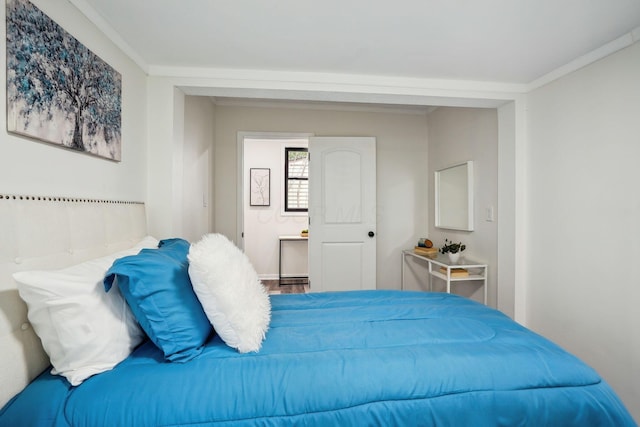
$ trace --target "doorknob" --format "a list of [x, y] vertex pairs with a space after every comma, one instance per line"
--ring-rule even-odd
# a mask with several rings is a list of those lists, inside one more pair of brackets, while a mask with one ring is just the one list
[[375, 234], [373, 231], [369, 231], [368, 234], [369, 237], [372, 238], [376, 235]]

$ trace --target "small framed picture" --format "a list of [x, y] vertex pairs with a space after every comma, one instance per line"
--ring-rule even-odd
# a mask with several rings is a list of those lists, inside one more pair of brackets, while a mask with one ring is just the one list
[[270, 206], [270, 168], [250, 168], [250, 206]]

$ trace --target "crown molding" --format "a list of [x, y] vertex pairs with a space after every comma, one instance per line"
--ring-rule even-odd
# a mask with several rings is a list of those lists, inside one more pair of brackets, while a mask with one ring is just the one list
[[530, 92], [593, 63], [625, 48], [637, 42], [640, 38], [640, 26], [618, 38], [578, 58], [529, 83], [526, 87], [526, 93]]
[[99, 13], [84, 0], [67, 0], [73, 5], [113, 43], [139, 67], [140, 67], [145, 74], [149, 74], [149, 66], [137, 52], [115, 31]]

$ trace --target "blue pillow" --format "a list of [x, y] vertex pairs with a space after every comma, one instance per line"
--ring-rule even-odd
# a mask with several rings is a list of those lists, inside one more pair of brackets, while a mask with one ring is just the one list
[[116, 260], [106, 274], [104, 283], [107, 293], [116, 279], [121, 292], [142, 328], [153, 342], [162, 350], [166, 359], [173, 362], [187, 362], [201, 353], [204, 344], [213, 329], [200, 303], [195, 294], [189, 277], [187, 256], [190, 246], [189, 242], [182, 239], [161, 240], [158, 249], [142, 249], [138, 255], [128, 256]]

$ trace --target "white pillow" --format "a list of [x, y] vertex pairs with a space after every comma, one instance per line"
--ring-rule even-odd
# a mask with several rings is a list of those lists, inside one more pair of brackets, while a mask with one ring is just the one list
[[215, 330], [226, 344], [242, 353], [259, 350], [268, 328], [271, 317], [271, 306], [268, 294], [246, 255], [222, 234], [207, 234], [198, 242], [191, 245], [188, 256], [190, 264], [189, 275], [195, 292], [208, 318]]
[[119, 291], [115, 289], [106, 294], [103, 283], [104, 275], [115, 260], [124, 256], [137, 254], [142, 248], [156, 248], [159, 242], [151, 237], [147, 237], [132, 248], [56, 271], [26, 271], [14, 273], [13, 277], [18, 283], [19, 294], [28, 305], [28, 317], [53, 365], [52, 374], [62, 375], [74, 386], [93, 375], [110, 369], [127, 357], [144, 338], [144, 334]]

